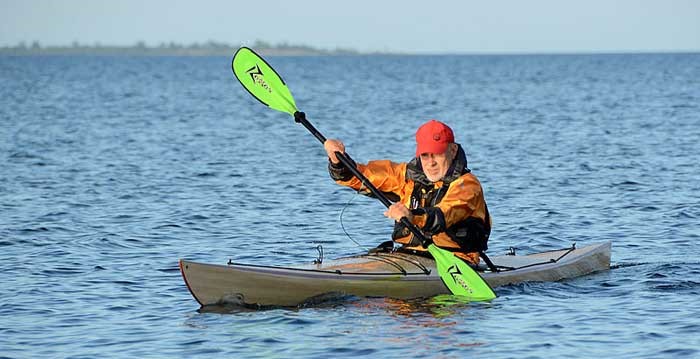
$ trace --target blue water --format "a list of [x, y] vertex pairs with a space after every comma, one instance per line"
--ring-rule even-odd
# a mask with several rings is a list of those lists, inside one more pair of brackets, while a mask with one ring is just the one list
[[520, 253], [613, 241], [613, 270], [559, 283], [531, 283], [498, 288], [499, 298], [488, 304], [451, 303], [443, 298], [408, 301], [355, 298], [308, 308], [255, 311], [238, 308], [199, 309], [176, 269], [179, 258], [224, 264], [229, 258], [246, 263], [282, 265], [313, 261], [318, 243], [324, 246], [326, 259], [362, 251], [344, 234], [338, 215], [347, 204], [341, 224], [365, 248], [386, 240], [392, 228], [380, 204], [333, 184], [326, 173], [326, 159], [319, 143], [290, 117], [262, 106], [245, 92], [230, 74], [230, 57], [0, 57], [0, 357], [27, 358], [299, 357], [456, 357], [523, 358], [561, 357], [700, 358], [700, 144], [700, 54], [640, 54], [636, 55], [349, 57], [268, 58], [285, 78], [299, 106], [324, 135], [343, 139], [355, 160], [387, 158], [402, 162], [412, 157], [414, 128], [431, 117], [451, 124], [484, 188], [494, 222], [490, 254], [503, 254], [512, 246]]

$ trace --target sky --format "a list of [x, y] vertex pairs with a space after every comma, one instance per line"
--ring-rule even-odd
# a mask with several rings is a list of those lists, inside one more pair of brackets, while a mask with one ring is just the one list
[[362, 51], [389, 51], [411, 53], [548, 53], [601, 52], [700, 51], [700, 0], [478, 0], [346, 0], [342, 1], [324, 0], [201, 0], [195, 1], [173, 0], [0, 0], [0, 47], [37, 41], [43, 46], [69, 45], [75, 42], [90, 45], [132, 45], [142, 41], [151, 46], [172, 42], [187, 44], [214, 41], [237, 45], [251, 45], [256, 40], [276, 43], [304, 44], [324, 49], [347, 48]]

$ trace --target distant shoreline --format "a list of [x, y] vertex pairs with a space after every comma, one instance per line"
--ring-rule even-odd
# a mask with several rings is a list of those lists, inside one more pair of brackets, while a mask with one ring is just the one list
[[[13, 46], [0, 47], [0, 56], [138, 56], [230, 56], [239, 48], [245, 45], [235, 45], [210, 41], [205, 43], [196, 43], [188, 45], [173, 43], [163, 43], [157, 46], [150, 46], [140, 42], [130, 46], [112, 45], [86, 45], [77, 43], [67, 46], [41, 46], [37, 41], [29, 45], [23, 42]], [[700, 54], [700, 51], [666, 51], [662, 50], [618, 51], [522, 52], [480, 52], [458, 53], [420, 53], [385, 51], [363, 52], [352, 49], [337, 48], [332, 50], [317, 48], [305, 45], [292, 45], [284, 43], [275, 45], [262, 41], [257, 41], [252, 44], [245, 44], [263, 56], [360, 56], [383, 55], [433, 56], [448, 55], [492, 56], [511, 55], [560, 55], [564, 56], [573, 55], [632, 55], [655, 54]]]
[[[17, 56], [30, 55], [101, 55], [116, 56], [120, 55], [135, 56], [231, 56], [240, 46], [223, 43], [209, 42], [201, 44], [197, 43], [186, 45], [171, 43], [154, 46], [148, 46], [144, 43], [140, 42], [132, 46], [94, 45], [85, 45], [74, 43], [69, 46], [42, 46], [36, 42], [30, 45], [23, 43], [8, 47], [0, 47], [0, 55], [13, 55]], [[338, 55], [362, 55], [358, 51], [350, 49], [340, 49], [328, 50], [315, 48], [310, 46], [282, 44], [272, 45], [260, 40], [249, 46], [262, 55], [273, 56], [306, 56], [325, 55], [329, 56]]]

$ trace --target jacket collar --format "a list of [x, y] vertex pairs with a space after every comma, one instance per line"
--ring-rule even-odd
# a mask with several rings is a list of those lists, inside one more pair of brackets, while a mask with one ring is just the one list
[[[467, 166], [468, 164], [466, 155], [461, 145], [458, 144], [458, 149], [457, 154], [446, 174], [442, 180], [445, 185], [448, 185], [455, 180], [464, 174], [471, 172], [471, 171]], [[422, 169], [422, 165], [419, 157], [415, 157], [407, 164], [406, 177], [418, 183], [429, 186], [435, 185], [425, 175]]]

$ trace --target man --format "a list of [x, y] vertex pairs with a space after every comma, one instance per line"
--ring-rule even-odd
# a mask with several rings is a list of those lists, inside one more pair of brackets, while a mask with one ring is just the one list
[[[436, 120], [430, 120], [419, 128], [416, 133], [416, 157], [407, 163], [395, 163], [388, 160], [371, 161], [366, 164], [357, 164], [358, 169], [381, 191], [387, 193], [389, 198], [397, 199], [383, 214], [396, 221], [392, 239], [402, 245], [400, 251], [427, 253], [417, 239], [399, 222], [402, 217], [406, 217], [422, 231], [437, 246], [450, 251], [470, 264], [475, 265], [479, 263], [479, 251], [487, 250], [487, 242], [491, 228], [491, 222], [480, 182], [467, 166], [466, 156], [461, 146], [454, 142], [454, 136], [450, 127]], [[330, 175], [337, 183], [359, 190], [363, 185], [336, 157], [335, 152], [345, 153], [345, 146], [340, 140], [330, 139], [323, 143], [330, 161], [329, 168]]]

